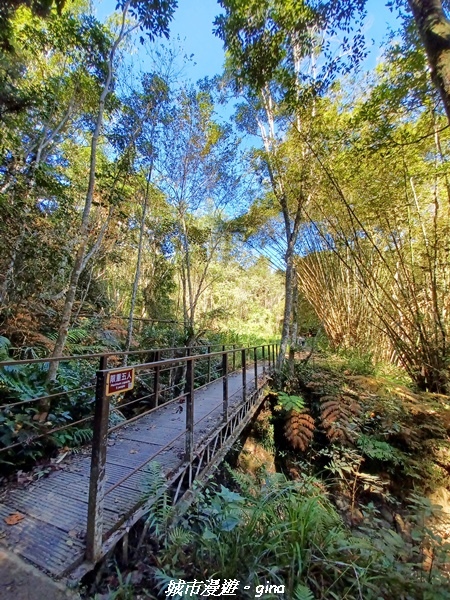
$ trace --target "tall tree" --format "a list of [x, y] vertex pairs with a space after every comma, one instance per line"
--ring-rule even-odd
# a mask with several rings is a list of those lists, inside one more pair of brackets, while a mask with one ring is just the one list
[[[131, 33], [137, 29], [145, 30], [148, 37], [152, 39], [160, 35], [168, 36], [168, 26], [176, 6], [176, 0], [154, 0], [150, 2], [139, 0], [120, 0], [118, 6], [121, 10], [119, 30], [112, 44], [106, 64], [106, 75], [103, 87], [99, 99], [97, 113], [95, 119], [91, 141], [90, 162], [88, 184], [78, 237], [79, 241], [75, 256], [68, 289], [66, 294], [57, 337], [52, 354], [54, 358], [62, 355], [66, 341], [79, 279], [83, 269], [90, 221], [90, 216], [94, 195], [96, 179], [97, 150], [102, 131], [106, 101], [113, 87], [115, 63], [118, 50], [123, 42]], [[58, 364], [56, 361], [50, 364], [48, 375], [49, 382], [56, 377]], [[129, 23], [129, 17], [133, 18], [135, 22]]]
[[[441, 111], [437, 111], [434, 90], [429, 89], [425, 57], [398, 44], [388, 52], [387, 62], [378, 69], [376, 84], [360, 98], [350, 98], [347, 87], [338, 104], [319, 107], [318, 114], [322, 121], [317, 139], [310, 144], [316, 167], [317, 192], [306, 212], [310, 222], [307, 240], [309, 254], [298, 262], [301, 287], [320, 315], [331, 340], [337, 344], [369, 351], [378, 359], [393, 359], [402, 364], [419, 387], [444, 392], [448, 387], [448, 331], [449, 249], [446, 241], [450, 232], [449, 189], [446, 166], [448, 159], [448, 129]], [[411, 88], [411, 71], [419, 85]]]
[[[69, 217], [73, 217], [73, 210], [79, 199], [75, 163], [79, 162], [79, 172], [85, 156], [78, 140], [85, 135], [84, 125], [95, 108], [95, 97], [104, 74], [104, 59], [109, 47], [109, 35], [99, 23], [82, 14], [64, 12], [61, 16], [53, 15], [45, 22], [39, 19], [29, 19], [29, 12], [23, 11], [14, 22], [14, 32], [17, 51], [26, 66], [17, 92], [34, 98], [27, 111], [8, 113], [0, 120], [0, 192], [4, 201], [0, 203], [2, 236], [0, 301], [4, 310], [18, 305], [25, 300], [35, 298], [45, 290], [51, 294], [55, 291], [49, 284], [51, 273], [61, 270], [54, 263], [58, 257], [62, 262], [69, 246], [61, 242], [66, 236], [60, 236], [64, 212], [67, 216], [67, 237], [73, 235]], [[37, 245], [42, 251], [40, 263], [29, 269]], [[52, 224], [58, 232], [55, 236], [48, 232]], [[35, 244], [42, 234], [42, 244]], [[60, 237], [57, 244], [54, 237]]]
[[[124, 140], [127, 146], [132, 145], [133, 162], [130, 168], [140, 171], [145, 182], [141, 193], [142, 205], [137, 254], [131, 298], [125, 349], [129, 351], [132, 340], [135, 309], [141, 272], [144, 236], [146, 231], [148, 206], [153, 189], [153, 184], [152, 180], [154, 163], [158, 153], [158, 147], [161, 130], [165, 122], [170, 98], [168, 82], [156, 73], [148, 73], [142, 77], [142, 90], [133, 92], [125, 102], [125, 111], [119, 127], [125, 131], [119, 137], [122, 143], [116, 148], [122, 153], [124, 149], [123, 144]], [[132, 131], [132, 138], [128, 137]]]
[[431, 77], [436, 87], [439, 91], [450, 124], [450, 22], [444, 10], [443, 3], [441, 0], [408, 0], [409, 5], [426, 51], [431, 71]]
[[[174, 209], [175, 226], [173, 239], [181, 278], [183, 313], [187, 343], [192, 343], [196, 336], [196, 311], [199, 299], [207, 283], [207, 275], [220, 241], [226, 233], [223, 210], [226, 206], [237, 200], [239, 181], [237, 169], [237, 141], [230, 126], [218, 123], [214, 118], [213, 90], [209, 82], [203, 82], [199, 88], [188, 87], [180, 91], [172, 113], [172, 118], [167, 124], [157, 167], [159, 187], [163, 190]], [[207, 223], [198, 220], [207, 211], [215, 217]], [[203, 258], [198, 263], [199, 253]]]
[[229, 54], [228, 69], [235, 81], [237, 92], [247, 90], [265, 114], [266, 128], [260, 119], [259, 124], [266, 152], [265, 159], [274, 195], [283, 216], [286, 250], [284, 258], [286, 265], [285, 307], [278, 365], [283, 363], [290, 335], [295, 280], [294, 267], [294, 249], [298, 239], [302, 215], [302, 208], [308, 197], [308, 190], [303, 186], [298, 186], [295, 202], [290, 201], [283, 160], [279, 148], [286, 124], [277, 133], [275, 125], [280, 114], [294, 116], [298, 129], [303, 128], [300, 106], [308, 105], [310, 114], [314, 114], [314, 98], [324, 92], [339, 72], [345, 72], [363, 56], [363, 41], [358, 32], [353, 36], [344, 35], [339, 43], [340, 51], [336, 53], [336, 49], [330, 40], [340, 31], [348, 32], [362, 16], [365, 0], [352, 0], [346, 3], [305, 1], [299, 2], [267, 0], [219, 0], [226, 13], [216, 18], [217, 34], [221, 37]]

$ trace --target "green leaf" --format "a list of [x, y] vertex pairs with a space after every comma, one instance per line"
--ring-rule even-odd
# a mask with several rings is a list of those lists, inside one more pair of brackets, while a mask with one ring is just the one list
[[290, 395], [286, 393], [282, 392], [278, 392], [279, 403], [285, 411], [289, 411], [294, 410], [299, 412], [304, 409], [305, 405], [305, 401], [304, 401], [303, 397], [295, 395]]
[[314, 600], [314, 597], [311, 591], [306, 585], [300, 584], [298, 585], [297, 585], [294, 591], [294, 600]]

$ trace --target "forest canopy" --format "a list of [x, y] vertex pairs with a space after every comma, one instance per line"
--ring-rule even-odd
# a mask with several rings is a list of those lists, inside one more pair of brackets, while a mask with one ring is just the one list
[[[221, 0], [214, 28], [227, 50], [224, 75], [194, 84], [179, 75], [182, 59], [171, 45], [159, 46], [158, 38], [167, 37], [177, 3], [173, 0], [120, 1], [112, 18], [101, 23], [84, 0], [69, 2], [4, 2], [0, 16], [5, 24], [0, 52], [0, 203], [1, 221], [0, 330], [19, 357], [67, 354], [77, 329], [89, 333], [85, 350], [102, 347], [105, 330], [112, 330], [115, 345], [128, 349], [140, 343], [135, 329], [172, 324], [181, 343], [191, 344], [214, 333], [241, 332], [263, 339], [281, 334], [280, 362], [299, 335], [322, 329], [333, 348], [357, 348], [377, 359], [401, 364], [419, 387], [440, 391], [448, 390], [449, 235], [448, 129], [444, 43], [429, 47], [429, 27], [438, 27], [444, 41], [448, 22], [445, 2], [392, 2], [397, 20], [378, 67], [365, 75], [362, 66], [368, 49], [364, 37], [365, 1], [313, 2]], [[145, 44], [150, 54], [145, 73], [133, 61], [133, 49]], [[223, 101], [236, 108], [232, 119], [220, 116]], [[56, 378], [56, 363], [47, 377]]]

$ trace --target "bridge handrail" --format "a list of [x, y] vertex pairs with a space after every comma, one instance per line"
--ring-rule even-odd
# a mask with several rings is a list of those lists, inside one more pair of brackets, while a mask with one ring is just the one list
[[[104, 368], [97, 371], [97, 383], [93, 438], [87, 527], [86, 536], [86, 558], [94, 562], [101, 556], [103, 545], [103, 509], [105, 497], [141, 469], [149, 462], [154, 459], [154, 455], [138, 465], [106, 491], [105, 476], [108, 434], [111, 430], [108, 425], [108, 418], [110, 411], [110, 397], [106, 393], [107, 374], [115, 370]], [[222, 407], [222, 418], [224, 423], [229, 420], [228, 365], [228, 356], [241, 353], [242, 390], [242, 400], [245, 404], [249, 390], [247, 386], [247, 354], [253, 354], [255, 388], [252, 393], [259, 393], [258, 372], [258, 349], [262, 349], [262, 357], [264, 369], [266, 357], [270, 370], [275, 364], [276, 344], [265, 344], [218, 351], [209, 354], [191, 355], [132, 366], [135, 370], [153, 367], [157, 370], [175, 364], [186, 364], [186, 378], [178, 396], [171, 400], [184, 399], [186, 417], [185, 428], [180, 434], [157, 452], [158, 455], [180, 438], [185, 437], [184, 462], [192, 464], [194, 454], [194, 365], [197, 360], [211, 359], [213, 357], [222, 357], [222, 375], [218, 378], [223, 380]], [[140, 417], [150, 413], [153, 409], [140, 414]], [[131, 421], [124, 421], [124, 426]], [[121, 424], [113, 429], [120, 428]]]
[[[86, 535], [86, 557], [93, 562], [99, 558], [104, 548], [104, 539], [110, 539], [111, 529], [103, 535], [103, 507], [105, 497], [143, 467], [147, 463], [140, 464], [118, 482], [106, 489], [105, 473], [108, 448], [108, 437], [111, 432], [136, 420], [155, 410], [160, 406], [179, 401], [184, 403], [186, 421], [177, 439], [184, 437], [184, 464], [192, 464], [195, 453], [194, 442], [194, 399], [196, 391], [214, 380], [223, 382], [221, 406], [216, 404], [200, 421], [206, 420], [216, 409], [220, 411], [222, 424], [243, 419], [247, 414], [247, 399], [257, 397], [263, 384], [261, 369], [266, 373], [274, 368], [279, 345], [275, 343], [243, 346], [216, 344], [189, 347], [163, 348], [125, 352], [109, 352], [50, 359], [25, 359], [21, 361], [0, 361], [0, 369], [19, 364], [29, 364], [89, 360], [93, 360], [80, 370], [87, 385], [80, 385], [81, 379], [64, 387], [64, 379], [58, 391], [44, 396], [35, 396], [48, 390], [47, 386], [30, 386], [31, 392], [16, 396], [6, 388], [8, 394], [0, 405], [0, 412], [12, 418], [22, 415], [34, 415], [41, 418], [42, 406], [38, 403], [62, 396], [62, 403], [68, 399], [79, 408], [64, 419], [82, 417], [62, 425], [54, 416], [58, 412], [49, 403], [43, 421], [33, 418], [24, 438], [18, 436], [0, 450], [0, 454], [13, 450], [12, 456], [18, 456], [16, 448], [22, 446], [29, 449], [33, 443], [44, 438], [78, 425], [83, 425], [81, 434], [85, 432], [87, 422], [92, 441], [91, 463], [89, 477], [89, 498]], [[106, 387], [108, 373], [125, 368], [132, 368], [139, 374], [136, 378], [141, 384], [132, 395], [113, 401]], [[157, 360], [124, 366], [120, 365], [108, 367], [108, 359], [131, 354], [136, 355], [146, 354]], [[228, 388], [229, 374], [240, 372], [241, 381], [230, 396]], [[113, 411], [117, 411], [124, 420], [116, 425], [109, 420]], [[139, 415], [132, 416], [134, 412], [126, 407], [141, 401]], [[49, 441], [58, 447], [66, 436], [52, 436]], [[160, 358], [162, 353], [178, 351], [182, 355], [169, 358]], [[237, 417], [237, 406], [244, 406], [242, 413]], [[222, 432], [217, 439], [220, 448], [223, 442]], [[156, 454], [161, 454], [174, 440], [159, 450]], [[27, 408], [33, 402], [38, 410]], [[242, 397], [237, 405], [232, 399]], [[189, 478], [198, 477], [190, 471]], [[215, 441], [212, 453], [217, 452]], [[177, 494], [183, 483], [180, 479]], [[95, 387], [95, 397], [92, 391]]]
[[[13, 359], [0, 361], [0, 367], [30, 364], [39, 364], [57, 362], [65, 362], [77, 360], [86, 360], [94, 358], [109, 358], [117, 356], [132, 356], [140, 354], [148, 354], [153, 352], [185, 350], [192, 348], [212, 348], [218, 346], [222, 347], [224, 344], [210, 344], [191, 346], [180, 346], [167, 348], [165, 347], [156, 347], [142, 350], [124, 351], [118, 351], [110, 350], [98, 353], [84, 354], [54, 357], [27, 359]], [[227, 344], [225, 346], [231, 350], [237, 345]], [[254, 348], [249, 343], [245, 348]]]
[[[82, 355], [60, 359], [26, 359], [22, 361], [0, 361], [0, 369], [20, 364], [33, 364], [37, 362], [44, 363], [53, 360], [64, 361], [90, 359], [100, 357], [100, 369], [94, 370], [96, 365], [92, 365], [92, 375], [88, 385], [84, 385], [69, 389], [65, 387], [59, 391], [40, 395], [38, 390], [32, 397], [21, 400], [6, 401], [0, 402], [0, 412], [39, 407], [38, 413], [48, 414], [50, 403], [46, 408], [46, 403], [78, 393], [84, 395], [84, 402], [87, 402], [85, 414], [80, 418], [64, 423], [55, 423], [53, 427], [45, 429], [38, 427], [39, 420], [33, 427], [37, 429], [21, 439], [12, 441], [0, 447], [0, 456], [7, 452], [21, 447], [25, 448], [39, 441], [80, 425], [84, 426], [94, 419], [94, 413], [86, 414], [88, 404], [94, 405], [94, 393], [88, 403], [85, 396], [90, 390], [94, 391], [98, 386], [98, 378], [119, 367], [107, 368], [107, 359], [118, 355], [114, 352], [100, 354]], [[157, 379], [163, 373], [175, 365], [179, 366], [190, 361], [208, 360], [208, 373], [199, 375], [195, 380], [205, 378], [205, 383], [195, 389], [202, 387], [214, 379], [222, 377], [223, 373], [218, 377], [211, 377], [211, 359], [222, 357], [227, 354], [233, 354], [233, 370], [236, 365], [235, 357], [244, 351], [256, 353], [260, 349], [268, 345], [246, 346], [226, 345], [214, 344], [216, 345], [184, 347], [151, 350], [133, 351], [134, 355], [144, 353], [158, 355], [162, 352], [178, 350], [189, 355], [162, 359], [130, 366], [137, 370], [148, 369], [151, 376], [153, 368], [155, 375], [154, 390], [149, 394], [136, 398], [125, 404], [121, 404], [119, 408], [115, 407], [111, 410], [122, 410], [132, 404], [136, 404], [153, 397], [157, 408], [159, 395]], [[222, 347], [220, 351], [191, 355], [191, 351], [200, 349], [209, 349], [218, 346]], [[171, 399], [166, 396], [174, 386], [166, 386], [164, 392], [166, 397], [165, 402], [179, 399], [179, 394]], [[120, 425], [109, 428], [109, 431], [118, 428]], [[218, 370], [223, 370], [223, 364]], [[128, 353], [119, 353], [123, 355]]]
[[[267, 343], [263, 345], [251, 346], [245, 346], [237, 348], [232, 348], [205, 354], [190, 355], [182, 357], [176, 357], [169, 359], [165, 359], [144, 363], [130, 365], [133, 369], [138, 370], [142, 369], [142, 368], [155, 366], [162, 367], [169, 366], [174, 363], [179, 363], [188, 362], [192, 360], [208, 358], [209, 357], [217, 357], [236, 352], [241, 352], [244, 350], [252, 350], [267, 347]], [[103, 373], [107, 373], [116, 369], [120, 369], [122, 367], [110, 367], [112, 368], [101, 369], [97, 372]]]

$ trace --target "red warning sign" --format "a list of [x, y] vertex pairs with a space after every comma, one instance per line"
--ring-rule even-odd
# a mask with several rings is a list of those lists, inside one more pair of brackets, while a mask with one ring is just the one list
[[133, 389], [134, 385], [134, 376], [135, 378], [134, 368], [123, 368], [107, 372], [106, 387], [106, 395], [109, 396], [120, 392], [124, 392]]

